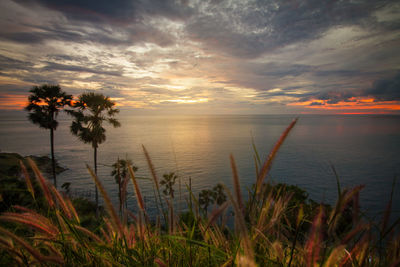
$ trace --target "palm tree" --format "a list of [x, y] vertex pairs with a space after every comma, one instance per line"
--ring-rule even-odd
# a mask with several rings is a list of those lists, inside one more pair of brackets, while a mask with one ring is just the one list
[[164, 174], [163, 176], [163, 180], [160, 181], [160, 184], [165, 186], [165, 188], [163, 191], [163, 193], [167, 196], [168, 194], [171, 198], [172, 200], [174, 197], [174, 191], [173, 187], [175, 183], [175, 180], [179, 177], [173, 172], [168, 173], [170, 174]]
[[110, 176], [114, 177], [115, 181], [118, 185], [119, 206], [120, 212], [122, 215], [122, 210], [124, 203], [126, 206], [126, 197], [124, 197], [127, 193], [122, 191], [127, 189], [125, 188], [127, 187], [123, 188], [124, 186], [127, 182], [129, 178], [128, 177], [128, 168], [130, 165], [135, 173], [138, 169], [138, 167], [131, 165], [133, 164], [131, 160], [129, 159], [120, 159], [118, 158], [117, 160], [112, 166], [113, 169]]
[[67, 105], [71, 105], [72, 95], [69, 95], [62, 91], [59, 85], [44, 84], [40, 86], [35, 86], [30, 90], [31, 94], [28, 98], [29, 104], [25, 108], [29, 113], [28, 117], [31, 122], [35, 124], [39, 125], [40, 128], [49, 129], [50, 131], [51, 158], [52, 162], [52, 173], [54, 182], [54, 186], [57, 187], [56, 174], [56, 169], [54, 153], [54, 132], [57, 128], [58, 122], [56, 119], [59, 112], [62, 109]]
[[224, 192], [224, 188], [222, 184], [218, 183], [217, 185], [213, 187], [212, 197], [217, 205], [221, 205], [225, 202], [227, 198]]
[[212, 190], [203, 190], [199, 193], [199, 197], [198, 199], [200, 208], [202, 208], [205, 214], [206, 217], [207, 215], [208, 207], [209, 205], [214, 203], [213, 192]]
[[[109, 97], [98, 93], [91, 92], [89, 93], [84, 93], [80, 95], [77, 102], [75, 102], [73, 106], [77, 110], [68, 110], [67, 112], [74, 117], [74, 119], [70, 128], [72, 133], [78, 137], [82, 142], [91, 144], [94, 151], [94, 168], [96, 176], [97, 174], [97, 147], [107, 139], [105, 134], [106, 130], [103, 126], [104, 123], [108, 123], [114, 127], [119, 127], [120, 125], [119, 121], [113, 117], [120, 111], [114, 107], [116, 102], [111, 101]], [[98, 193], [96, 185], [95, 190], [96, 205], [98, 208]]]

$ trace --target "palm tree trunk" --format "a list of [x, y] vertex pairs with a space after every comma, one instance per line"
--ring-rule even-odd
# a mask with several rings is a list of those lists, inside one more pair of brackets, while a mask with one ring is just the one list
[[[95, 174], [97, 177], [97, 147], [94, 147], [94, 164]], [[96, 213], [98, 213], [98, 192], [96, 184], [95, 187], [95, 193], [96, 209]]]
[[51, 151], [52, 169], [53, 179], [55, 188], [57, 188], [56, 173], [55, 157], [54, 154], [54, 131], [51, 127], [50, 129], [50, 137]]

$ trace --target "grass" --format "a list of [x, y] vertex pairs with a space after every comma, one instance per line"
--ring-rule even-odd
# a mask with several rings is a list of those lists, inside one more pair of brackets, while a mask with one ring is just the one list
[[[215, 205], [211, 213], [201, 212], [200, 201], [191, 191], [191, 185], [186, 186], [189, 193], [188, 212], [180, 214], [174, 210], [173, 195], [162, 198], [159, 181], [148, 151], [143, 148], [154, 181], [154, 193], [162, 223], [158, 220], [150, 221], [133, 169], [129, 167], [129, 176], [132, 182], [139, 209], [135, 215], [125, 209], [120, 217], [103, 186], [89, 166], [89, 172], [104, 199], [106, 209], [95, 223], [86, 223], [85, 213], [80, 212], [82, 201], [71, 200], [53, 187], [41, 174], [33, 160], [28, 162], [35, 176], [28, 178], [28, 172], [24, 172], [27, 185], [26, 191], [34, 204], [28, 208], [16, 206], [0, 215], [0, 262], [5, 264], [27, 266], [235, 266], [400, 266], [400, 240], [398, 220], [393, 224], [389, 224], [391, 200], [379, 225], [365, 220], [359, 210], [359, 196], [362, 186], [342, 190], [338, 180], [338, 199], [335, 206], [328, 206], [309, 201], [305, 192], [297, 187], [280, 184], [274, 185], [265, 181], [276, 153], [297, 121], [293, 121], [279, 139], [263, 164], [255, 148], [255, 161], [258, 171], [248, 199], [244, 200], [234, 157], [230, 156], [234, 189], [233, 193], [222, 185], [227, 201]], [[231, 211], [233, 211], [234, 227], [225, 226]], [[38, 195], [45, 200], [40, 202]]]

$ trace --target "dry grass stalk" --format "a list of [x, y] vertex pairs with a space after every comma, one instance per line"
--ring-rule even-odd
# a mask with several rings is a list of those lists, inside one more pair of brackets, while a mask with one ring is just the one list
[[341, 215], [346, 208], [350, 203], [359, 193], [365, 186], [363, 185], [359, 185], [361, 186], [357, 186], [350, 190], [344, 190], [338, 200], [335, 207], [332, 211], [329, 217], [328, 224], [328, 231], [331, 235], [335, 231], [339, 222]]
[[61, 208], [68, 219], [70, 219], [72, 218], [72, 214], [69, 208], [65, 202], [64, 199], [56, 188], [52, 185], [50, 185], [50, 188], [53, 194], [57, 200], [58, 203]]
[[325, 267], [329, 267], [338, 266], [338, 263], [342, 261], [342, 260], [346, 255], [345, 249], [345, 245], [339, 245], [332, 250], [328, 258], [324, 264]]
[[80, 223], [80, 219], [76, 211], [76, 210], [71, 201], [68, 197], [65, 197], [64, 200], [68, 208], [72, 214], [74, 219], [76, 220], [76, 222]]
[[140, 193], [140, 189], [137, 183], [137, 181], [135, 177], [134, 172], [131, 166], [128, 166], [129, 173], [133, 184], [134, 186], [134, 191], [136, 195], [136, 200], [137, 198], [138, 205], [141, 210], [141, 211], [145, 213], [145, 207], [141, 192]]
[[27, 160], [35, 174], [36, 177], [42, 190], [47, 201], [50, 207], [54, 208], [54, 201], [52, 197], [51, 196], [50, 191], [48, 185], [48, 181], [43, 177], [36, 164], [31, 158], [28, 158]]
[[241, 239], [241, 243], [243, 246], [244, 250], [244, 254], [246, 261], [249, 261], [254, 263], [254, 254], [251, 242], [249, 237], [248, 232], [242, 212], [229, 190], [224, 185], [224, 188], [234, 208], [237, 225]]
[[65, 263], [64, 262], [62, 258], [53, 256], [46, 256], [42, 255], [39, 251], [34, 248], [24, 240], [16, 235], [1, 227], [0, 228], [0, 233], [9, 237], [17, 243], [33, 256], [37, 261], [41, 263], [50, 262], [61, 264]]
[[315, 217], [312, 226], [310, 234], [306, 244], [305, 249], [307, 254], [306, 259], [307, 266], [311, 267], [315, 266], [319, 258], [320, 250], [322, 246], [322, 224], [323, 214], [324, 214], [322, 206], [320, 206], [320, 209], [318, 213]]
[[292, 121], [292, 122], [286, 129], [282, 134], [277, 142], [271, 151], [268, 157], [264, 163], [259, 174], [257, 178], [256, 185], [256, 193], [258, 194], [262, 184], [270, 169], [272, 165], [273, 160], [275, 157], [279, 149], [285, 140], [289, 133], [295, 125], [298, 119], [297, 118]]
[[232, 154], [230, 154], [230, 160], [233, 177], [233, 181], [234, 189], [236, 197], [236, 200], [240, 209], [243, 215], [244, 211], [244, 205], [240, 186], [238, 173], [236, 165], [234, 158]]
[[55, 211], [58, 223], [58, 228], [60, 232], [61, 235], [69, 234], [69, 230], [64, 220], [60, 214], [60, 211], [58, 210]]
[[167, 267], [167, 266], [161, 259], [157, 258], [154, 260], [154, 264], [155, 263], [160, 267]]
[[213, 210], [209, 217], [207, 227], [206, 225], [206, 229], [215, 223], [217, 219], [221, 216], [228, 206], [229, 203], [226, 201], [217, 208]]
[[104, 228], [101, 228], [99, 229], [102, 235], [106, 242], [110, 244], [111, 243], [112, 243], [109, 233], [106, 232]]
[[77, 225], [75, 225], [74, 228], [75, 229], [82, 233], [86, 235], [94, 241], [99, 244], [104, 244], [104, 241], [99, 237], [95, 234], [89, 230], [81, 226]]
[[111, 220], [113, 226], [115, 231], [122, 237], [123, 235], [123, 230], [122, 225], [113, 206], [109, 197], [100, 181], [97, 176], [93, 171], [88, 165], [86, 165], [88, 170], [96, 185], [103, 197], [105, 202], [106, 208], [110, 216]]
[[26, 183], [28, 190], [31, 194], [33, 198], [34, 199], [35, 199], [35, 195], [33, 186], [31, 181], [30, 176], [25, 166], [21, 160], [19, 160], [19, 164], [23, 173], [23, 174], [25, 178]]
[[58, 230], [47, 218], [35, 213], [21, 213], [5, 212], [1, 215], [0, 216], [0, 220], [18, 223], [24, 224], [45, 234], [50, 238], [55, 238], [59, 232]]
[[153, 178], [154, 183], [156, 187], [157, 191], [159, 191], [159, 184], [157, 174], [156, 174], [154, 166], [147, 150], [143, 144], [142, 146], [148, 165], [150, 170]]

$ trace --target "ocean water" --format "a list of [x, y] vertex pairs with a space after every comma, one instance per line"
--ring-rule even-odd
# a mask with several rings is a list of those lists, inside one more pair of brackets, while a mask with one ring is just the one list
[[[253, 138], [260, 156], [265, 159], [273, 145], [295, 116], [288, 115], [212, 115], [172, 116], [137, 116], [123, 113], [118, 117], [123, 127], [117, 128], [107, 128], [107, 141], [100, 146], [98, 151], [99, 177], [116, 204], [117, 202], [117, 185], [110, 175], [111, 165], [119, 158], [129, 157], [138, 168], [137, 176], [142, 177], [139, 182], [148, 209], [154, 212], [152, 183], [147, 179], [150, 175], [141, 145], [146, 147], [151, 157], [159, 178], [165, 173], [173, 171], [181, 178], [175, 187], [176, 198], [183, 202], [187, 196], [186, 186], [190, 176], [192, 183], [192, 189], [196, 193], [203, 189], [210, 189], [218, 183], [223, 183], [232, 188], [232, 178], [229, 155], [233, 154], [238, 167], [241, 186], [244, 191], [255, 182], [255, 170], [252, 143]], [[297, 185], [306, 190], [314, 201], [334, 204], [336, 200], [336, 179], [331, 166], [334, 166], [339, 176], [342, 187], [350, 187], [362, 184], [366, 185], [361, 194], [361, 206], [369, 217], [380, 216], [389, 199], [394, 177], [400, 178], [400, 116], [372, 115], [301, 115], [298, 122], [281, 148], [274, 162], [268, 179], [276, 183], [281, 182]], [[89, 144], [84, 144], [71, 135], [69, 129], [70, 121], [69, 117], [61, 116], [59, 126], [55, 134], [55, 149], [56, 157], [60, 164], [69, 169], [58, 176], [58, 185], [69, 182], [73, 191], [94, 190], [94, 186], [85, 165], [93, 165], [93, 150]], [[26, 114], [5, 112], [0, 115], [0, 150], [4, 152], [15, 152], [25, 155], [49, 155], [49, 131], [41, 129], [26, 120]], [[400, 216], [400, 185], [396, 185], [394, 193], [393, 211], [396, 216]], [[131, 183], [128, 188], [128, 207], [133, 210], [137, 208]]]

